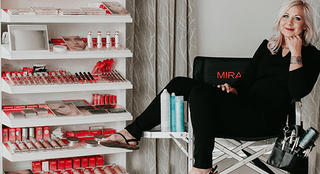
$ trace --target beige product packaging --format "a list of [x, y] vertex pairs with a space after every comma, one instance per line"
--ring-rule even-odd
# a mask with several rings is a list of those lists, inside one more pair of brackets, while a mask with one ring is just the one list
[[53, 148], [58, 149], [62, 148], [57, 144], [57, 142], [56, 141], [50, 138], [47, 139], [50, 144], [51, 144]]
[[24, 143], [19, 140], [16, 140], [16, 143], [20, 149], [24, 152], [28, 151], [28, 149], [24, 144]]
[[35, 146], [38, 150], [44, 150], [44, 147], [34, 138], [32, 139], [31, 140], [31, 141]]
[[53, 148], [48, 142], [43, 139], [38, 140], [41, 142], [45, 149], [46, 148], [48, 150], [52, 150]]
[[36, 151], [37, 150], [35, 146], [29, 141], [31, 140], [25, 139], [22, 141], [25, 143], [29, 150], [34, 151]]

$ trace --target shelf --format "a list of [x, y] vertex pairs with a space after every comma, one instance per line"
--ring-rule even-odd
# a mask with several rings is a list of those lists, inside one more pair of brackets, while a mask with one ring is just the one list
[[81, 15], [71, 16], [65, 15], [67, 16], [51, 15], [10, 15], [4, 11], [2, 9], [2, 17], [1, 22], [14, 23], [129, 23], [133, 22], [131, 16], [121, 16], [101, 15]]
[[17, 153], [11, 154], [4, 144], [2, 144], [3, 149], [3, 153], [2, 156], [12, 162], [27, 161], [33, 161], [47, 159], [59, 158], [63, 158], [79, 156], [99, 155], [102, 154], [112, 154], [121, 153], [132, 152], [132, 150], [128, 150], [119, 148], [113, 148], [105, 147], [100, 145], [96, 147], [88, 148], [68, 149], [64, 149], [48, 151], [38, 152], [33, 152]]
[[2, 79], [2, 91], [11, 94], [20, 94], [41, 93], [48, 93], [69, 92], [73, 92], [88, 91], [103, 90], [107, 90], [128, 89], [132, 89], [132, 84], [129, 82], [125, 82], [105, 83], [99, 83], [79, 84], [72, 84], [52, 85], [41, 85], [21, 86], [11, 86]]
[[95, 115], [83, 116], [73, 116], [42, 118], [37, 118], [39, 117], [34, 118], [20, 119], [10, 119], [2, 110], [2, 124], [3, 124], [11, 128], [20, 127], [26, 127], [47, 126], [65, 125], [84, 124], [89, 124], [105, 122], [109, 122], [126, 121], [132, 120], [132, 116], [129, 112], [123, 113], [112, 113]]
[[2, 47], [2, 52], [1, 57], [6, 59], [13, 60], [20, 60], [41, 59], [76, 59], [103, 58], [110, 57], [114, 58], [121, 57], [132, 57], [132, 53], [130, 50], [123, 47], [119, 50], [94, 51], [75, 51], [55, 52], [37, 52], [25, 51], [11, 52], [9, 46], [9, 44], [3, 44]]
[[176, 138], [184, 138], [188, 137], [188, 133], [186, 132], [152, 132], [147, 131], [143, 132], [143, 133], [142, 137], [147, 138], [171, 138], [170, 135], [170, 134], [174, 136]]

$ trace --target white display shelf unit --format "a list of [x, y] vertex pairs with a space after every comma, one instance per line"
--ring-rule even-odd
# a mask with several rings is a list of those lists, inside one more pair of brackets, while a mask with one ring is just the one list
[[20, 60], [41, 59], [82, 59], [101, 58], [110, 57], [117, 58], [132, 57], [132, 52], [128, 49], [124, 48], [124, 49], [117, 50], [113, 49], [112, 50], [94, 51], [76, 51], [54, 52], [50, 51], [46, 52], [41, 52], [21, 51], [17, 51], [11, 52], [9, 46], [9, 44], [3, 44], [2, 46], [2, 50], [1, 57], [5, 59], [12, 60]]
[[113, 148], [105, 147], [100, 145], [96, 147], [88, 148], [82, 147], [84, 148], [64, 149], [54, 150], [39, 152], [38, 151], [32, 152], [15, 153], [11, 153], [5, 146], [6, 145], [2, 144], [3, 153], [2, 156], [12, 162], [29, 161], [34, 161], [46, 159], [61, 158], [73, 157], [80, 156], [96, 155], [107, 154], [112, 154], [121, 153], [132, 152], [132, 150], [123, 149], [119, 148]]
[[43, 93], [52, 93], [67, 92], [88, 91], [107, 90], [128, 89], [132, 89], [133, 86], [132, 86], [131, 82], [123, 82], [103, 83], [96, 83], [76, 84], [71, 84], [51, 85], [40, 85], [20, 86], [10, 86], [3, 78], [2, 80], [2, 91], [11, 94], [22, 94]]
[[1, 10], [2, 12], [2, 17], [1, 22], [4, 23], [56, 23], [129, 23], [133, 22], [131, 16], [126, 16], [106, 15], [73, 15], [75, 16], [69, 15], [62, 16], [56, 15], [10, 15], [3, 10]]
[[[104, 32], [108, 30], [119, 30], [121, 34], [120, 41], [123, 46], [120, 50], [86, 51], [73, 52], [69, 51], [60, 53], [52, 52], [23, 52], [15, 51], [11, 52], [8, 44], [1, 44], [0, 48], [2, 65], [1, 70], [7, 65], [19, 68], [17, 62], [22, 63], [34, 60], [53, 60], [49, 63], [63, 62], [66, 69], [73, 68], [79, 64], [74, 64], [67, 59], [84, 59], [78, 62], [92, 61], [89, 59], [100, 59], [115, 58], [119, 59], [117, 66], [118, 71], [123, 73], [125, 79], [126, 63], [125, 58], [133, 56], [132, 52], [125, 48], [126, 44], [126, 23], [132, 23], [132, 16], [87, 15], [75, 16], [41, 15], [10, 15], [1, 9], [12, 8], [25, 8], [33, 6], [40, 6], [45, 7], [48, 3], [52, 6], [71, 8], [78, 8], [81, 4], [89, 2], [96, 2], [93, 0], [68, 0], [68, 3], [63, 0], [55, 0], [54, 2], [34, 0], [3, 0], [0, 2], [1, 12], [0, 29], [6, 30], [6, 25], [17, 24], [21, 25], [46, 24], [51, 28], [49, 38], [57, 38], [66, 33], [76, 33], [82, 37], [80, 33], [98, 30]], [[23, 153], [11, 153], [2, 143], [1, 139], [2, 148], [0, 148], [0, 153], [3, 158], [0, 158], [0, 171], [4, 171], [10, 169], [18, 169], [22, 165], [31, 168], [31, 162], [39, 160], [58, 158], [65, 158], [79, 156], [97, 155], [99, 154], [104, 155], [111, 154], [105, 158], [105, 162], [115, 162], [126, 169], [126, 152], [133, 152], [130, 150], [115, 148], [109, 148], [101, 146], [90, 148], [68, 149], [50, 151]], [[71, 92], [75, 95], [80, 96], [81, 92], [92, 93], [96, 91], [109, 91], [114, 92], [119, 95], [118, 102], [125, 106], [125, 90], [134, 88], [130, 82], [99, 83], [77, 84], [47, 85], [19, 86], [10, 86], [3, 78], [0, 84], [2, 93], [0, 93], [1, 103], [4, 95], [9, 98], [19, 98], [19, 96], [29, 97], [35, 94], [44, 100], [44, 97], [55, 95], [54, 98], [58, 97], [63, 98], [63, 93]], [[12, 120], [1, 110], [1, 124], [11, 127], [60, 126], [58, 125], [69, 127], [75, 125], [85, 126], [105, 123], [118, 131], [124, 128], [127, 120], [132, 120], [132, 116], [129, 112], [123, 113], [111, 113], [99, 115], [86, 116], [64, 117], [38, 118], [16, 120]], [[125, 6], [126, 0], [116, 0]], [[83, 62], [80, 69], [86, 66]], [[0, 130], [1, 135], [3, 130]], [[16, 96], [9, 96], [12, 94]], [[9, 95], [3, 93], [8, 93]]]
[[132, 116], [129, 112], [119, 113], [98, 114], [94, 115], [80, 116], [68, 116], [58, 117], [38, 118], [40, 117], [21, 119], [10, 119], [2, 110], [2, 124], [12, 128], [21, 127], [33, 127], [46, 125], [47, 126], [67, 125], [84, 124], [91, 124], [104, 122], [110, 122], [127, 121], [132, 120]]

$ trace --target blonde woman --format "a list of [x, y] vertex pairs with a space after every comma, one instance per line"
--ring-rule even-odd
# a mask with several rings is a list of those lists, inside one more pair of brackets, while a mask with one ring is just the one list
[[[194, 159], [195, 159], [194, 167], [189, 174], [208, 174], [216, 173], [215, 169], [212, 169], [212, 153], [214, 146], [214, 137], [247, 137], [270, 136], [277, 135], [282, 132], [282, 128], [286, 121], [286, 117], [290, 112], [290, 103], [293, 97], [304, 97], [311, 91], [318, 77], [320, 69], [320, 52], [312, 45], [318, 38], [314, 28], [313, 23], [311, 8], [304, 0], [287, 0], [283, 4], [279, 11], [275, 26], [275, 32], [277, 33], [268, 40], [264, 40], [257, 50], [253, 57], [244, 74], [231, 86], [228, 84], [222, 84], [215, 86], [184, 77], [179, 77], [175, 78], [165, 87], [169, 93], [175, 92], [176, 95], [183, 95], [190, 105], [191, 117], [195, 139]], [[142, 131], [149, 130], [160, 123], [160, 98], [159, 94], [140, 116], [131, 124], [116, 134], [109, 136], [107, 144], [127, 144], [131, 146], [136, 146], [138, 140], [140, 140]]]

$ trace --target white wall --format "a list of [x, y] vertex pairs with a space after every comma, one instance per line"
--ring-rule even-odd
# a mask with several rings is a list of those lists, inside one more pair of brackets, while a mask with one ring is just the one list
[[273, 27], [277, 12], [284, 0], [196, 0], [197, 12], [197, 55], [207, 56], [236, 57], [252, 57], [252, 56], [257, 48], [264, 39], [269, 39], [273, 34]]

